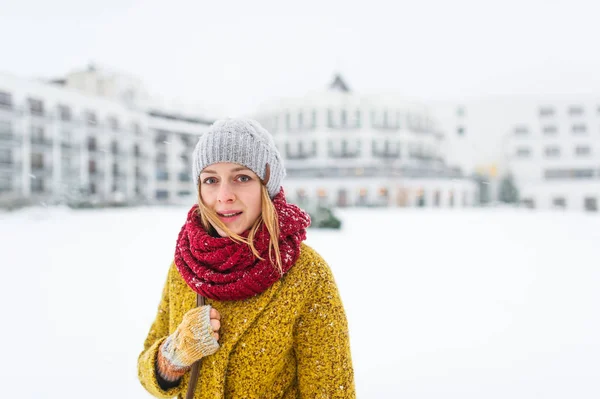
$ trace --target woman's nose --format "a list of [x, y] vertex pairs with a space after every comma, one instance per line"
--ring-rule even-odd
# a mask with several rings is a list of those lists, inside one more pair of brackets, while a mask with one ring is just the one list
[[227, 183], [223, 183], [219, 188], [218, 197], [219, 198], [217, 198], [219, 202], [232, 202], [235, 200], [235, 196], [231, 186]]

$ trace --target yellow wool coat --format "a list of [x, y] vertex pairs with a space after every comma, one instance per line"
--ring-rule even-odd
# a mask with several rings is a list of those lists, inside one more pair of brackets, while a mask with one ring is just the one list
[[[241, 301], [219, 301], [207, 299], [208, 303], [221, 313], [220, 347], [216, 353], [203, 359], [195, 395], [196, 399], [239, 398], [289, 399], [294, 398], [355, 398], [355, 390], [347, 321], [335, 281], [326, 262], [309, 246], [302, 244], [300, 257], [287, 274], [260, 295]], [[178, 387], [162, 390], [157, 381], [155, 369], [158, 348], [166, 337], [175, 331], [186, 312], [195, 306], [196, 294], [190, 289], [172, 264], [169, 271], [156, 318], [145, 341], [143, 350], [138, 359], [138, 372], [141, 383], [153, 396], [160, 398], [185, 397], [190, 373], [185, 374]]]

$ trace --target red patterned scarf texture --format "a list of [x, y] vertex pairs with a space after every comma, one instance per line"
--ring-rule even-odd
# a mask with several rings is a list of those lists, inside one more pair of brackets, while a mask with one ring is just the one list
[[[254, 239], [254, 245], [263, 260], [257, 259], [247, 244], [235, 242], [227, 237], [213, 237], [203, 228], [197, 210], [199, 205], [194, 205], [188, 213], [187, 219], [179, 234], [175, 254], [175, 263], [179, 272], [190, 288], [197, 293], [214, 300], [242, 300], [264, 292], [282, 276], [276, 266], [269, 258], [269, 248], [270, 236], [264, 224], [260, 226]], [[283, 273], [288, 272], [300, 255], [300, 243], [306, 239], [306, 229], [310, 224], [310, 218], [308, 214], [296, 206], [287, 202], [282, 189], [273, 199], [278, 218], [280, 231], [279, 242]], [[248, 231], [241, 235], [247, 239]]]

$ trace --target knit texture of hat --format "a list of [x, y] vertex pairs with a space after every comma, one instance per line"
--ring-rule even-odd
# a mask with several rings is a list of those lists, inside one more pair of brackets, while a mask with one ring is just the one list
[[208, 166], [216, 163], [227, 162], [243, 165], [254, 172], [266, 185], [269, 194], [272, 199], [279, 193], [282, 181], [286, 174], [281, 158], [271, 134], [256, 121], [249, 119], [223, 119], [215, 122], [206, 133], [201, 135], [193, 153], [193, 172], [197, 190], [200, 172]]

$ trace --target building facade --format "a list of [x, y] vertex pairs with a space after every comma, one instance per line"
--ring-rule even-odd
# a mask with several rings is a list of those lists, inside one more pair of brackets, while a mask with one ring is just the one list
[[352, 92], [340, 76], [336, 77], [327, 90], [299, 98], [275, 99], [259, 109], [256, 118], [272, 133], [284, 159], [289, 176], [284, 186], [288, 197], [297, 202], [341, 207], [350, 206], [421, 207], [464, 207], [473, 206], [477, 187], [470, 178], [465, 177], [460, 169], [447, 165], [444, 135], [429, 108], [422, 104], [408, 102], [397, 96], [368, 96]]
[[491, 98], [471, 100], [462, 103], [432, 104], [434, 111], [448, 132], [449, 153], [455, 162], [461, 162], [461, 167], [487, 175], [492, 189], [492, 197], [497, 198], [498, 183], [505, 175], [512, 174], [519, 192], [521, 203], [526, 207], [542, 209], [562, 209], [597, 212], [600, 199], [600, 99], [587, 96], [560, 96], [538, 97], [524, 96], [516, 98]]
[[23, 79], [0, 73], [0, 204], [55, 203], [170, 203], [189, 198], [195, 191], [190, 174], [190, 157], [199, 134], [207, 128], [212, 121], [171, 111], [154, 109], [137, 80], [91, 67], [69, 75], [64, 79], [48, 82]]

